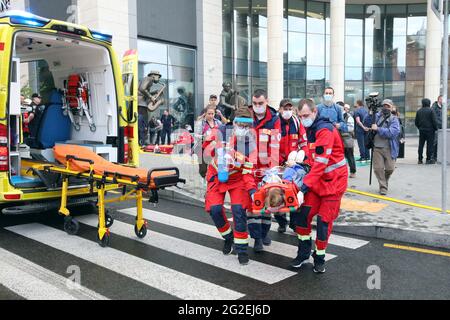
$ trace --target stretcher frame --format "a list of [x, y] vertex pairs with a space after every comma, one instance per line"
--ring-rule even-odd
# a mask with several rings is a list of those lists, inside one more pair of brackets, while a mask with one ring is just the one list
[[[185, 183], [186, 181], [179, 178], [179, 168], [167, 168], [153, 169], [148, 172], [147, 183], [142, 183], [139, 176], [131, 176], [125, 175], [115, 172], [106, 172], [102, 175], [95, 173], [94, 162], [93, 160], [79, 158], [72, 155], [67, 155], [65, 167], [59, 166], [45, 166], [45, 171], [62, 175], [62, 188], [61, 203], [59, 212], [64, 218], [64, 230], [70, 235], [77, 235], [79, 228], [79, 224], [70, 214], [68, 207], [69, 181], [69, 177], [73, 177], [85, 179], [89, 182], [91, 189], [91, 194], [94, 194], [94, 183], [96, 185], [98, 201], [97, 205], [98, 209], [98, 231], [97, 240], [102, 247], [107, 247], [110, 242], [110, 228], [115, 220], [107, 213], [106, 205], [109, 204], [132, 200], [136, 200], [137, 215], [136, 213], [135, 233], [141, 240], [147, 236], [148, 223], [143, 216], [143, 192], [151, 192], [150, 202], [154, 203], [158, 203], [158, 197], [157, 190], [167, 187], [174, 186], [178, 183]], [[158, 183], [154, 177], [156, 187], [150, 187], [153, 172], [174, 171], [176, 174], [176, 181], [164, 182]], [[112, 189], [122, 189], [122, 195], [114, 198], [106, 199], [106, 184], [117, 186]], [[84, 162], [89, 164], [89, 170], [85, 172], [76, 171], [70, 168], [71, 161], [75, 161]], [[127, 191], [128, 187], [132, 190]]]

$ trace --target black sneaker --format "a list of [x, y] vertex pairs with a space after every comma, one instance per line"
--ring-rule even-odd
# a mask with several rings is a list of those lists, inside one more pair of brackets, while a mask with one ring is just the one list
[[302, 268], [301, 267], [301, 266], [307, 263], [309, 263], [310, 259], [310, 256], [305, 256], [299, 255], [291, 262], [290, 267], [296, 269]]
[[227, 239], [224, 241], [223, 254], [226, 255], [230, 255], [232, 253], [233, 249], [233, 239]]
[[284, 232], [285, 234], [287, 230], [286, 226], [281, 226], [281, 224], [278, 228], [278, 233], [284, 234]]
[[421, 161], [420, 159], [418, 162], [419, 165], [422, 165], [423, 163], [422, 159]]
[[249, 263], [249, 257], [247, 253], [238, 253], [238, 258], [240, 265], [248, 265]]
[[325, 264], [323, 263], [316, 263], [314, 266], [313, 271], [314, 273], [323, 274], [326, 272]]
[[269, 246], [271, 245], [272, 241], [269, 235], [267, 235], [263, 240], [263, 245], [265, 246]]
[[263, 243], [262, 239], [255, 239], [254, 248], [253, 246], [255, 253], [260, 253], [264, 251]]
[[315, 251], [312, 256], [313, 256], [314, 261], [314, 265], [313, 272], [315, 273], [322, 274], [326, 272], [325, 263], [325, 256], [323, 255], [317, 255]]

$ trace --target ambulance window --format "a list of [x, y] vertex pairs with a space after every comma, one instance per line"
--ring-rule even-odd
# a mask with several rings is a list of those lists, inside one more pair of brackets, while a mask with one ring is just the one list
[[38, 61], [23, 62], [20, 67], [21, 69], [21, 88], [22, 94], [27, 98], [31, 98], [32, 93], [39, 93], [43, 98], [44, 103], [48, 102], [50, 97], [51, 92], [55, 89], [55, 85], [53, 75], [49, 68], [48, 63], [44, 60], [36, 60]]

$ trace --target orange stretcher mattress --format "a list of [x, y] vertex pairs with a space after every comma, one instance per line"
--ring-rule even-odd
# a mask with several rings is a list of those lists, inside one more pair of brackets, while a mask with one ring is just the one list
[[[60, 163], [65, 165], [67, 162], [67, 156], [73, 156], [79, 159], [92, 160], [95, 175], [116, 174], [126, 177], [139, 177], [139, 182], [146, 185], [150, 189], [155, 189], [158, 187], [155, 183], [155, 178], [170, 177], [176, 177], [176, 182], [178, 182], [178, 172], [174, 169], [167, 169], [167, 171], [158, 170], [153, 172], [146, 169], [138, 168], [133, 168], [111, 163], [87, 148], [75, 145], [58, 145], [54, 147], [54, 158]], [[90, 165], [87, 161], [74, 160], [70, 160], [69, 169], [73, 171], [77, 171], [85, 173], [90, 171]]]

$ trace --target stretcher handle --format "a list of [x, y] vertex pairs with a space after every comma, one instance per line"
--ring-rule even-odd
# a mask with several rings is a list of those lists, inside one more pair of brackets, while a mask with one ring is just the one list
[[93, 160], [80, 158], [77, 157], [72, 155], [67, 155], [66, 158], [67, 161], [74, 160], [72, 161], [77, 161], [89, 163], [90, 165], [94, 165], [95, 162]]
[[170, 167], [166, 168], [157, 168], [153, 169], [148, 172], [147, 180], [147, 184], [150, 185], [152, 177], [152, 174], [156, 172], [163, 172], [170, 171], [174, 171], [176, 172], [176, 176], [179, 177], [179, 169], [175, 167]]
[[113, 176], [114, 179], [119, 178], [119, 179], [123, 178], [127, 178], [131, 179], [132, 182], [138, 182], [140, 178], [136, 174], [136, 176], [127, 175], [125, 174], [121, 174], [116, 172], [112, 172], [106, 171], [104, 173], [105, 176]]

